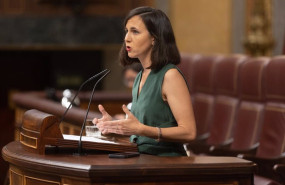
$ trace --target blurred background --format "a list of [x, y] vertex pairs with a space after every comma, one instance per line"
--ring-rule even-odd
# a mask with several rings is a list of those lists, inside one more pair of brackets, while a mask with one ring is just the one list
[[[241, 53], [256, 56], [271, 56], [284, 54], [285, 19], [285, 0], [279, 0], [157, 0], [0, 0], [0, 86], [0, 122], [2, 131], [0, 135], [0, 148], [14, 139], [13, 130], [14, 112], [15, 106], [11, 100], [12, 95], [17, 92], [28, 91], [44, 91], [48, 89], [62, 90], [67, 89], [77, 89], [81, 83], [91, 76], [106, 68], [111, 69], [112, 73], [99, 84], [98, 90], [112, 92], [130, 92], [123, 84], [122, 68], [117, 61], [118, 53], [124, 38], [123, 20], [128, 11], [139, 6], [151, 6], [163, 10], [169, 17], [172, 23], [178, 47], [181, 53], [200, 54], [224, 54]], [[4, 180], [8, 166], [1, 158], [0, 163], [0, 185]], [[85, 89], [90, 90], [91, 86]]]

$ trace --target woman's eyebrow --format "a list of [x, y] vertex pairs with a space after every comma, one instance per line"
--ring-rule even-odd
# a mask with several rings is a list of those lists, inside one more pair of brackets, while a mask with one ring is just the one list
[[136, 27], [131, 27], [130, 30], [138, 29]]

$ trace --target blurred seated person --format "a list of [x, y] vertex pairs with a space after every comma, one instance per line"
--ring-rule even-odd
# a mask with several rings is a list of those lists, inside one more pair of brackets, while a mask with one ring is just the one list
[[[123, 74], [123, 81], [125, 86], [131, 91], [133, 86], [134, 81], [138, 73], [142, 70], [142, 66], [141, 63], [132, 63], [132, 64], [125, 67], [124, 68], [122, 72]], [[114, 117], [114, 119], [124, 119], [126, 115], [124, 114], [116, 114]], [[133, 103], [129, 103], [127, 106], [128, 109], [131, 110], [131, 104]]]
[[133, 86], [134, 81], [137, 75], [142, 69], [142, 65], [139, 63], [132, 63], [132, 64], [125, 67], [122, 72], [123, 74], [123, 79], [124, 85], [130, 89], [131, 90]]

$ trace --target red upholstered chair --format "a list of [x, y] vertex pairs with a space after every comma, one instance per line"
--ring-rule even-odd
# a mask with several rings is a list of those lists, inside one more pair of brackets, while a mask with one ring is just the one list
[[210, 147], [211, 155], [227, 155], [236, 156], [241, 153], [251, 153], [255, 154], [257, 147], [259, 143], [260, 134], [263, 122], [264, 100], [265, 102], [264, 87], [264, 70], [270, 59], [266, 57], [261, 57], [259, 58], [248, 58], [241, 66], [239, 72], [239, 99], [241, 100], [240, 104], [237, 109], [237, 113], [235, 127], [233, 135], [233, 141], [229, 148], [220, 148], [217, 146]]
[[193, 54], [181, 53], [181, 61], [178, 67], [180, 69], [184, 76], [188, 84], [190, 91], [191, 95], [195, 93], [194, 90], [193, 82], [194, 64], [201, 56], [202, 55], [197, 54]]
[[[209, 147], [213, 145], [218, 146], [224, 146], [232, 142], [232, 132], [235, 124], [236, 112], [239, 101], [237, 97], [238, 95], [238, 74], [240, 66], [244, 61], [246, 57], [242, 55], [233, 55], [220, 58], [215, 64], [212, 72], [213, 76], [207, 78], [213, 84], [209, 84], [214, 88], [207, 91], [210, 92], [210, 90], [214, 90], [214, 93], [212, 97], [212, 106], [210, 110], [212, 115], [209, 120], [210, 124], [209, 136], [206, 140], [205, 144], [200, 144], [193, 147], [193, 144], [189, 145], [190, 150], [191, 150], [195, 153], [209, 153]], [[197, 73], [202, 76], [204, 74], [209, 74], [205, 67], [201, 66], [203, 73], [198, 71], [195, 65], [195, 74]], [[195, 116], [199, 113], [195, 108], [196, 103], [197, 99], [197, 93], [195, 93], [194, 113], [198, 112]], [[195, 91], [200, 91], [200, 90], [195, 83], [197, 79], [194, 75], [194, 81]], [[205, 84], [209, 81], [205, 80]], [[203, 89], [203, 86], [199, 88]], [[199, 64], [199, 62], [196, 63]]]
[[195, 153], [199, 153], [201, 146], [205, 145], [206, 140], [209, 136], [209, 133], [211, 125], [212, 115], [214, 100], [214, 84], [213, 78], [215, 66], [219, 61], [223, 57], [216, 55], [207, 56], [202, 54], [196, 61], [193, 65], [192, 86], [192, 92], [193, 90], [192, 99], [193, 107], [196, 123], [197, 132], [197, 136], [195, 140], [191, 142], [186, 144], [188, 150], [193, 151], [192, 149], [196, 149]]
[[193, 106], [196, 123], [197, 131], [197, 137], [202, 140], [208, 137], [211, 124], [212, 115], [214, 99], [214, 83], [213, 79], [214, 71], [216, 64], [221, 60], [221, 56], [204, 56], [199, 58], [197, 62], [195, 62], [194, 67], [193, 82], [194, 92], [193, 99], [194, 97]]
[[265, 70], [265, 93], [267, 104], [266, 102], [264, 113], [264, 121], [262, 130], [260, 138], [260, 144], [258, 148], [255, 156], [247, 155], [240, 156], [246, 159], [254, 161], [258, 166], [258, 170], [257, 174], [266, 177], [270, 178], [283, 183], [279, 175], [276, 174], [273, 169], [273, 166], [278, 163], [285, 164], [285, 103], [285, 56], [279, 56], [271, 59]]
[[245, 61], [246, 57], [242, 55], [235, 55], [226, 57], [222, 60], [216, 65], [214, 77], [215, 81], [215, 100], [213, 116], [212, 125], [210, 132], [210, 135], [207, 141], [208, 145], [224, 145], [228, 144], [232, 142], [232, 138], [233, 128], [234, 128], [237, 109], [239, 102], [238, 97], [238, 79], [239, 69], [242, 63]]
[[196, 123], [197, 131], [197, 135], [196, 140], [188, 144], [188, 149], [191, 150], [191, 148], [197, 146], [199, 149], [200, 144], [205, 142], [209, 135], [209, 131], [212, 117], [214, 98], [213, 79], [214, 71], [215, 66], [221, 58], [220, 56], [204, 56], [199, 57], [193, 64], [194, 69], [192, 77], [192, 88], [194, 92], [192, 94], [193, 106]]

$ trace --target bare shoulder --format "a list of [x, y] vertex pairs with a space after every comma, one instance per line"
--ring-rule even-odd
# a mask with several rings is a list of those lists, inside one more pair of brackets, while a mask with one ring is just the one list
[[189, 91], [186, 82], [183, 77], [181, 73], [176, 68], [172, 68], [165, 73], [164, 82], [163, 80], [162, 90], [163, 98], [165, 101], [169, 101], [171, 97], [176, 97], [175, 100], [176, 102], [178, 97], [179, 98], [184, 97], [184, 101], [186, 96], [189, 96]]
[[181, 73], [175, 68], [171, 68], [173, 69], [169, 69], [165, 74], [164, 80], [168, 82], [174, 81], [174, 82], [178, 80], [184, 80]]
[[182, 75], [176, 68], [171, 68], [173, 69], [168, 70], [165, 74], [164, 78], [163, 87], [164, 92], [168, 92], [167, 91], [172, 89], [176, 91], [181, 90], [181, 88], [184, 89], [186, 88], [187, 90], [187, 85]]

